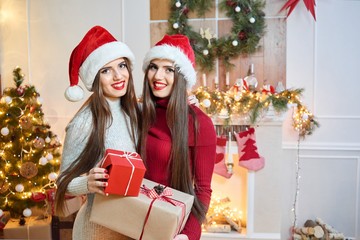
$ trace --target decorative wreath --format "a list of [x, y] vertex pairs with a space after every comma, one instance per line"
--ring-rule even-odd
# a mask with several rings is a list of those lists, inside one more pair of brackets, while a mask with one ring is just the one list
[[229, 35], [218, 38], [211, 33], [209, 29], [204, 30], [202, 29], [198, 32], [193, 31], [192, 27], [188, 25], [188, 13], [195, 11], [199, 17], [204, 15], [207, 11], [213, 7], [214, 0], [171, 0], [168, 34], [173, 34], [177, 33], [186, 35], [190, 40], [190, 42], [195, 52], [196, 60], [197, 65], [204, 71], [213, 71], [215, 60], [218, 59], [223, 62], [224, 66], [228, 69], [234, 65], [230, 63], [231, 59], [237, 57], [241, 54], [250, 54], [255, 52], [258, 48], [258, 44], [260, 40], [264, 35], [265, 23], [263, 10], [266, 3], [262, 0], [221, 0], [219, 3], [219, 9], [225, 12], [228, 17], [232, 19], [233, 25]]

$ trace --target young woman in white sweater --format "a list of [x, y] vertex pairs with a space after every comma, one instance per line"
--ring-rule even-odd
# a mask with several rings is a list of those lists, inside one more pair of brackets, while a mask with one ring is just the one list
[[97, 25], [89, 30], [81, 41], [72, 52], [69, 65], [70, 86], [65, 93], [65, 97], [71, 101], [77, 101], [83, 99], [83, 92], [78, 83], [79, 77], [87, 89], [93, 93], [87, 100], [67, 126], [63, 150], [60, 172], [57, 182], [57, 187], [55, 209], [60, 213], [64, 210], [65, 194], [78, 195], [86, 195], [86, 201], [77, 214], [73, 230], [73, 240], [106, 239], [129, 239], [118, 233], [89, 221], [90, 213], [95, 193], [104, 194], [103, 190], [107, 183], [108, 174], [105, 169], [97, 166], [107, 148], [126, 151], [137, 151], [137, 134], [140, 128], [139, 111], [131, 72], [134, 61], [134, 56], [128, 46], [118, 41], [105, 29]]

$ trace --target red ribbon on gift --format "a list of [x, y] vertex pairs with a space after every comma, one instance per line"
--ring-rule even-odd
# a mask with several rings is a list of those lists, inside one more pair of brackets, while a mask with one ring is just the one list
[[128, 152], [124, 151], [124, 154], [119, 155], [114, 153], [109, 153], [104, 157], [102, 162], [100, 166], [102, 166], [107, 156], [110, 155], [119, 156], [124, 158], [128, 161], [132, 168], [131, 174], [128, 181], [124, 195], [126, 196], [128, 192], [133, 175], [135, 171], [135, 167], [131, 161], [130, 159], [135, 160], [142, 160], [139, 154], [135, 152]]
[[128, 190], [130, 186], [131, 180], [132, 180], [135, 169], [135, 167], [131, 161], [130, 159], [137, 160], [142, 160], [139, 155], [138, 153], [134, 152], [123, 152], [125, 153], [119, 156], [126, 158], [128, 162], [129, 162], [132, 167], [132, 169], [130, 177], [125, 191], [125, 195], [127, 195]]
[[152, 208], [153, 203], [157, 200], [168, 202], [173, 205], [181, 207], [182, 211], [181, 222], [178, 226], [175, 234], [179, 233], [181, 227], [183, 223], [185, 216], [185, 205], [184, 203], [169, 197], [172, 196], [172, 190], [168, 188], [165, 185], [164, 187], [159, 185], [159, 187], [163, 187], [162, 192], [157, 193], [156, 189], [157, 185], [152, 189], [147, 188], [144, 184], [140, 189], [140, 193], [145, 195], [151, 199], [152, 199], [144, 222], [141, 234], [139, 240], [141, 240], [143, 236], [144, 230]]

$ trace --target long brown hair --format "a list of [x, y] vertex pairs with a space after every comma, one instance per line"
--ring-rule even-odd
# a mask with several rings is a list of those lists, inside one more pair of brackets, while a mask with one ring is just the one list
[[[102, 89], [100, 81], [100, 73], [98, 72], [95, 78], [92, 89], [93, 93], [82, 106], [80, 110], [86, 107], [90, 108], [92, 116], [92, 124], [93, 126], [87, 143], [84, 149], [75, 161], [64, 171], [60, 174], [56, 182], [57, 186], [55, 201], [55, 212], [61, 215], [65, 209], [65, 196], [68, 184], [76, 177], [87, 172], [96, 165], [97, 161], [102, 157], [105, 151], [105, 137], [106, 128], [112, 121], [112, 117], [108, 102], [107, 102]], [[127, 58], [125, 59], [129, 73], [129, 79], [126, 94], [121, 97], [121, 109], [129, 116], [132, 141], [134, 142], [137, 148], [137, 135], [141, 131], [141, 127], [139, 119], [140, 113], [135, 92], [132, 73], [129, 69], [130, 64]]]
[[[166, 114], [166, 121], [171, 133], [172, 145], [170, 155], [170, 163], [169, 167], [170, 173], [170, 187], [192, 195], [194, 196], [194, 203], [192, 208], [192, 212], [201, 223], [205, 218], [206, 211], [204, 206], [196, 196], [194, 189], [194, 170], [190, 168], [190, 159], [195, 160], [196, 151], [190, 156], [188, 136], [189, 114], [194, 120], [194, 131], [195, 147], [196, 149], [197, 125], [196, 116], [194, 111], [188, 104], [186, 82], [183, 75], [180, 73], [178, 68], [175, 68], [173, 89], [170, 96]], [[156, 99], [151, 90], [148, 81], [147, 74], [150, 68], [147, 68], [144, 79], [142, 99], [143, 103], [142, 112], [142, 127], [140, 141], [140, 151], [146, 166], [146, 140], [149, 129], [156, 120], [155, 99]]]

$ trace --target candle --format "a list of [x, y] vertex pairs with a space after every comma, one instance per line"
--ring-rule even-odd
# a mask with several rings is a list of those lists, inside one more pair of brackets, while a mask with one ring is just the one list
[[231, 145], [231, 132], [229, 132], [227, 144], [227, 164], [226, 162], [227, 169], [227, 173], [232, 174], [233, 172], [233, 167], [234, 166], [233, 159], [233, 155], [231, 153], [231, 149], [230, 151]]
[[206, 76], [205, 72], [202, 76], [203, 84], [204, 87], [208, 86], [206, 84]]
[[230, 154], [231, 152], [231, 148], [230, 150], [231, 146], [231, 142], [232, 136], [230, 131], [228, 134], [228, 144], [227, 153], [228, 157], [227, 162], [229, 164], [233, 164], [233, 161], [232, 154]]
[[226, 72], [226, 85], [229, 86], [230, 85], [229, 72]]
[[219, 77], [215, 76], [214, 83], [217, 84], [219, 83], [218, 78]]

